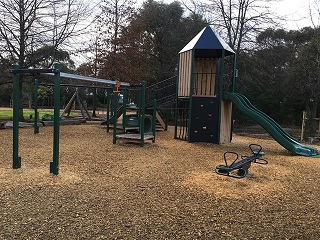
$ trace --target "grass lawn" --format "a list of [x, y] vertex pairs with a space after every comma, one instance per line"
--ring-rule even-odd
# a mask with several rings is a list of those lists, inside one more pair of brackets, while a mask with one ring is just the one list
[[[7, 109], [0, 109], [0, 119], [5, 121], [12, 120], [13, 118], [13, 109], [9, 108]], [[34, 109], [25, 109], [23, 110], [24, 114], [24, 118], [27, 120], [33, 120], [34, 118]], [[53, 114], [54, 112], [54, 110], [52, 109], [38, 109], [39, 115], [39, 119], [42, 119], [42, 116], [45, 114]]]

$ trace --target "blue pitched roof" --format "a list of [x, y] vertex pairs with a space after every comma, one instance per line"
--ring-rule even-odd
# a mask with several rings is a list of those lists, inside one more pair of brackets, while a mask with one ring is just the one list
[[221, 50], [226, 50], [225, 55], [231, 55], [235, 54], [235, 53], [228, 44], [226, 44], [224, 40], [212, 29], [209, 26], [204, 28], [178, 53], [181, 53], [190, 50], [219, 50], [217, 51], [211, 51], [217, 53], [223, 51]]

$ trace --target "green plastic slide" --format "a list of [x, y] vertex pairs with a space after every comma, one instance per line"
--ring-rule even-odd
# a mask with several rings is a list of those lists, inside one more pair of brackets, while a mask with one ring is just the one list
[[[112, 116], [111, 117], [109, 120], [109, 123], [113, 124], [115, 120], [116, 120], [122, 115], [123, 111], [123, 106], [120, 106], [117, 111], [116, 114], [115, 114]], [[107, 125], [107, 121], [103, 121], [99, 124], [102, 125]]]
[[254, 120], [261, 126], [281, 145], [288, 150], [295, 154], [305, 156], [312, 157], [319, 156], [319, 153], [317, 149], [313, 147], [304, 145], [299, 142], [288, 134], [282, 127], [266, 114], [254, 107], [246, 97], [240, 94], [236, 93], [224, 92], [223, 94], [223, 98], [232, 101], [237, 107], [241, 111], [248, 116]]

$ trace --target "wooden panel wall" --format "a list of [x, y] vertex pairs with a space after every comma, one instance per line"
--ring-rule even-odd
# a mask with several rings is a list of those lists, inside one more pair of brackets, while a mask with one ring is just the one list
[[216, 71], [217, 59], [213, 58], [196, 58], [195, 60], [194, 75], [194, 80], [195, 86], [194, 91], [194, 95], [199, 96], [215, 96], [215, 87]]
[[231, 134], [232, 128], [231, 130], [232, 120], [232, 102], [227, 100], [223, 100], [222, 102], [221, 109], [221, 116], [220, 135], [220, 142], [221, 144], [230, 142], [231, 140]]
[[189, 97], [190, 95], [191, 76], [192, 60], [192, 50], [190, 50], [180, 54], [179, 65], [179, 73], [178, 92], [178, 97]]

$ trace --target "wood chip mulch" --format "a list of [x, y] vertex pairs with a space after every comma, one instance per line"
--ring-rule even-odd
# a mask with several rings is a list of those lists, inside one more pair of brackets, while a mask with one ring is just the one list
[[[120, 142], [112, 145], [112, 132], [106, 134], [106, 129], [91, 124], [60, 126], [60, 162], [59, 175], [55, 176], [49, 173], [49, 162], [52, 161], [53, 127], [40, 127], [40, 134], [34, 135], [32, 129], [20, 128], [20, 155], [22, 159], [22, 169], [12, 169], [12, 129], [0, 130], [0, 239], [320, 239], [320, 159], [294, 156], [272, 139], [261, 139], [245, 136], [235, 135], [231, 143], [220, 145], [205, 143], [190, 143], [173, 139], [173, 128], [166, 132], [157, 132], [156, 143], [147, 142], [143, 148], [135, 143]], [[237, 152], [241, 155], [249, 155], [249, 143], [256, 143], [262, 145], [269, 165], [253, 164], [246, 178], [238, 179], [217, 175], [214, 171], [215, 166], [223, 163], [223, 154], [227, 151]]]

